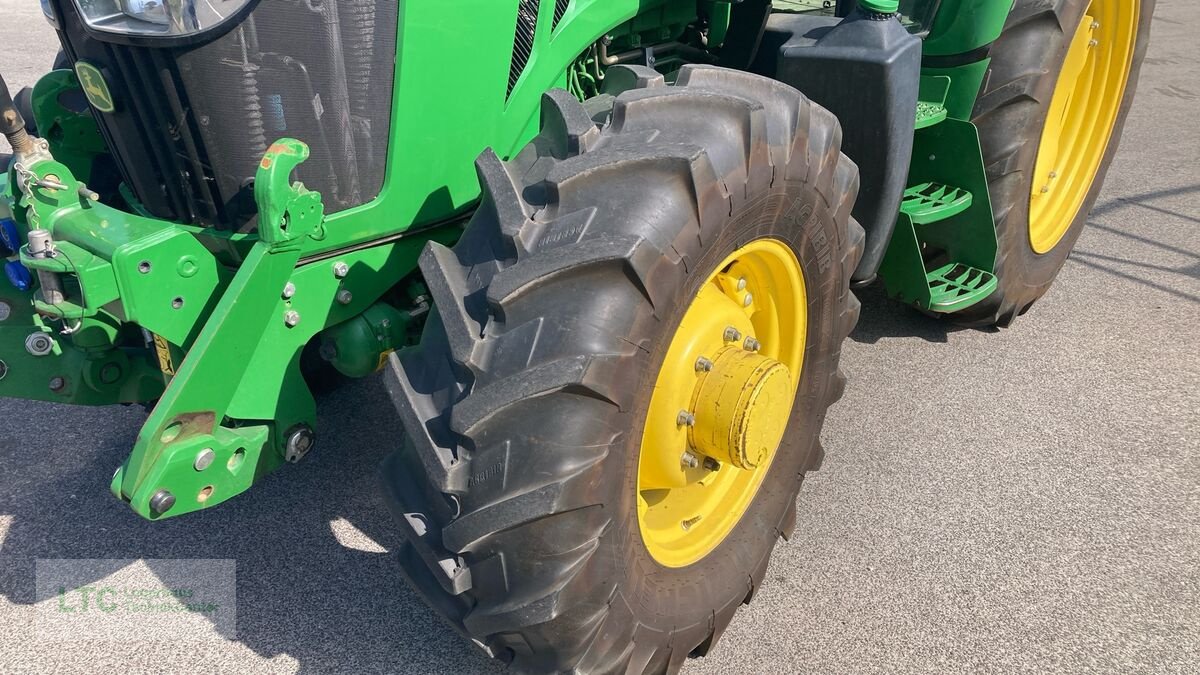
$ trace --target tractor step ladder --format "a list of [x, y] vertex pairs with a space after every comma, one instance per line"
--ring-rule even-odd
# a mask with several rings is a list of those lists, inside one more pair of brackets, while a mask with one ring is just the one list
[[998, 286], [994, 271], [996, 239], [988, 188], [977, 131], [970, 122], [949, 117], [945, 103], [951, 83], [949, 76], [923, 76], [916, 118], [916, 142], [909, 174], [909, 188], [904, 192], [896, 229], [880, 270], [888, 293], [897, 299], [934, 313], [953, 313], [985, 300]]

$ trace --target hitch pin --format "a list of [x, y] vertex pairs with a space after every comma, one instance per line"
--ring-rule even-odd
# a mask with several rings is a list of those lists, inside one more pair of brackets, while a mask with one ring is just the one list
[[33, 184], [37, 187], [56, 191], [67, 189], [67, 186], [59, 181], [53, 176], [48, 176], [38, 180], [38, 181]]
[[[33, 184], [37, 187], [54, 191], [65, 190], [69, 187], [60, 181], [56, 177], [52, 175], [41, 178]], [[89, 201], [98, 201], [100, 197], [98, 193], [92, 190], [85, 185], [81, 183], [77, 189], [77, 193], [82, 200]]]

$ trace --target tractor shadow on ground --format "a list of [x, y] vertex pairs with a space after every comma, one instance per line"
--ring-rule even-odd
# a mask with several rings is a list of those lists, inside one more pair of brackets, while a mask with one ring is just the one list
[[[0, 594], [25, 612], [34, 601], [35, 560], [48, 558], [125, 559], [235, 559], [237, 566], [237, 636], [233, 643], [177, 643], [158, 646], [203, 670], [206, 663], [226, 663], [239, 643], [264, 659], [294, 659], [301, 672], [497, 672], [500, 668], [444, 624], [405, 583], [394, 555], [400, 543], [379, 487], [378, 466], [399, 441], [401, 431], [391, 402], [377, 377], [348, 384], [321, 399], [319, 447], [301, 464], [284, 468], [244, 494], [209, 511], [155, 523], [145, 522], [108, 493], [108, 478], [133, 443], [145, 414], [134, 408], [110, 408], [87, 411], [90, 430], [31, 435], [13, 425], [0, 426], [0, 466], [4, 466], [5, 488], [0, 495], [0, 516], [12, 517], [0, 548]], [[59, 406], [5, 401], [6, 414], [50, 419], [68, 409]], [[248, 668], [277, 668], [235, 655]], [[29, 638], [37, 652], [58, 652]]]
[[[1169, 284], [1174, 280], [1172, 276], [1162, 277], [1163, 273], [1184, 278], [1191, 281], [1200, 280], [1200, 254], [1172, 243], [1126, 231], [1110, 221], [1119, 222], [1119, 216], [1134, 211], [1153, 213], [1165, 226], [1191, 230], [1200, 225], [1200, 217], [1154, 203], [1158, 200], [1200, 193], [1200, 183], [1186, 186], [1148, 192], [1126, 197], [1118, 197], [1096, 207], [1092, 213], [1088, 228], [1104, 236], [1117, 238], [1124, 244], [1115, 250], [1110, 246], [1104, 251], [1097, 251], [1095, 246], [1078, 246], [1068, 260], [1075, 264], [1153, 289], [1187, 302], [1200, 304], [1200, 296]], [[1164, 257], [1182, 262], [1173, 265], [1163, 263]], [[1147, 275], [1158, 276], [1160, 281], [1148, 280]]]
[[[881, 281], [868, 287], [854, 292], [862, 304], [860, 319], [857, 326], [848, 337], [855, 342], [862, 344], [875, 344], [886, 338], [914, 337], [933, 343], [947, 343], [951, 334], [959, 331], [975, 329], [961, 327], [943, 319], [927, 316], [910, 307], [888, 298]], [[988, 328], [977, 330], [993, 331], [997, 329]]]

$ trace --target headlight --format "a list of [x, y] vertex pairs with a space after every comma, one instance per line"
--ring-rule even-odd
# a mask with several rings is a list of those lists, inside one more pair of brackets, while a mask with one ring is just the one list
[[94, 30], [127, 35], [173, 37], [192, 35], [215, 27], [250, 4], [254, 0], [75, 0], [84, 21]]

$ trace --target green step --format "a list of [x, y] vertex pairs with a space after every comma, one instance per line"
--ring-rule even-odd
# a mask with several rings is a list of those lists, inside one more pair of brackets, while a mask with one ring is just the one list
[[934, 312], [951, 313], [973, 305], [983, 300], [994, 291], [997, 285], [997, 279], [993, 274], [960, 263], [950, 263], [928, 274], [927, 279], [931, 293], [929, 310]]
[[927, 182], [910, 187], [905, 191], [901, 207], [901, 211], [910, 217], [914, 224], [927, 224], [944, 220], [959, 214], [968, 209], [973, 201], [972, 193], [966, 190], [931, 182]]
[[951, 77], [939, 75], [934, 76], [922, 75], [920, 80], [918, 100], [915, 123], [915, 129], [920, 130], [940, 123], [948, 119], [948, 111], [945, 104], [947, 100], [951, 84]]
[[948, 112], [944, 105], [926, 101], [918, 101], [915, 124], [915, 129], [922, 129], [939, 123], [948, 118]]

